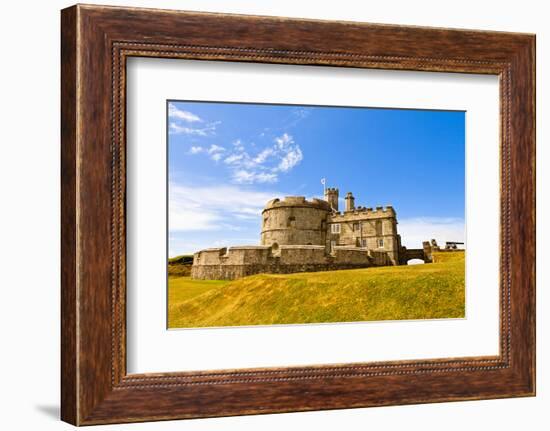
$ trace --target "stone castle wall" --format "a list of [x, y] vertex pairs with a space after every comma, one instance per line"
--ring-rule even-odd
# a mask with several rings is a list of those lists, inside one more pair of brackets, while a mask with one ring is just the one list
[[[371, 208], [357, 207], [349, 204], [349, 208], [345, 211], [330, 214], [328, 218], [327, 241], [332, 241], [339, 245], [362, 247], [375, 251], [387, 253], [390, 257], [392, 264], [399, 264], [398, 256], [400, 247], [400, 240], [397, 230], [397, 220], [395, 210], [391, 206]], [[339, 225], [338, 233], [335, 233], [331, 227], [335, 224]], [[353, 198], [350, 194], [347, 199]]]
[[234, 279], [261, 273], [280, 273], [311, 272], [344, 269], [363, 268], [373, 266], [383, 266], [391, 264], [387, 254], [354, 247], [336, 247], [332, 254], [326, 254], [324, 246], [314, 245], [281, 245], [275, 253], [270, 246], [248, 246], [208, 249], [195, 253], [191, 276], [196, 279]]

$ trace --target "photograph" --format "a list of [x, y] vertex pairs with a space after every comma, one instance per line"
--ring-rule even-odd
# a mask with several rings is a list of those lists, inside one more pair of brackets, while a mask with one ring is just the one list
[[168, 329], [440, 319], [465, 319], [465, 255], [466, 251], [465, 198], [465, 111], [342, 106], [298, 105], [177, 100], [166, 100], [167, 169], [167, 299], [167, 323]]

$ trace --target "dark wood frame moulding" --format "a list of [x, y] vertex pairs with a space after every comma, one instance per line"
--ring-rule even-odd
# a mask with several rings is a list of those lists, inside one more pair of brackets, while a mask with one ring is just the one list
[[[535, 395], [535, 35], [341, 22], [83, 5], [77, 5], [61, 11], [61, 108], [62, 230], [61, 419], [79, 425], [375, 406], [525, 396]], [[256, 369], [128, 375], [126, 371], [125, 284], [125, 137], [126, 59], [131, 56], [387, 69], [492, 74], [500, 76], [500, 113], [501, 165], [500, 352], [498, 356]]]

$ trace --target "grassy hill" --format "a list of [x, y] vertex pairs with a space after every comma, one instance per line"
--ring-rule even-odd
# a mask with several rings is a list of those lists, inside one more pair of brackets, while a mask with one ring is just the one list
[[322, 272], [279, 275], [273, 274], [260, 274], [233, 281], [211, 280], [193, 280], [188, 277], [169, 277], [169, 328], [256, 325], [389, 320], [444, 318], [459, 318], [465, 316], [465, 260], [463, 252], [435, 253], [435, 264], [371, 268]]
[[181, 277], [186, 276], [190, 276], [191, 272], [191, 268], [193, 261], [193, 255], [182, 255], [174, 257], [168, 259], [168, 275], [171, 276]]

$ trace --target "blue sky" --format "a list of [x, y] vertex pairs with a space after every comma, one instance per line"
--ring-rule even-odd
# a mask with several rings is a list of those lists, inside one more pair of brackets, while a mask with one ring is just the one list
[[326, 178], [327, 186], [339, 188], [341, 198], [349, 191], [353, 192], [357, 205], [371, 207], [392, 204], [397, 212], [403, 243], [409, 247], [420, 247], [422, 240], [434, 238], [441, 242], [448, 240], [463, 241], [465, 205], [465, 112], [362, 108], [168, 101], [169, 256], [192, 252], [203, 248], [243, 244], [258, 244], [262, 209], [266, 202], [274, 197], [301, 195], [308, 197], [322, 197], [323, 189], [319, 179]]

